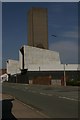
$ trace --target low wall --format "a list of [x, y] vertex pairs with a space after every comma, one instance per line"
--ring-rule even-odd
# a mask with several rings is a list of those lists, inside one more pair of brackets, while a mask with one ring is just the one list
[[34, 77], [32, 81], [32, 85], [33, 84], [46, 85], [51, 85], [51, 77], [49, 76], [41, 76], [43, 77], [40, 76], [38, 77]]

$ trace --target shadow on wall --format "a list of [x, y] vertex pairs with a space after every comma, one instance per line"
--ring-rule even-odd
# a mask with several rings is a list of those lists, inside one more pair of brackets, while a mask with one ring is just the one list
[[13, 106], [12, 101], [15, 99], [6, 99], [1, 101], [2, 103], [2, 119], [0, 120], [18, 120], [13, 116], [12, 112], [12, 108]]

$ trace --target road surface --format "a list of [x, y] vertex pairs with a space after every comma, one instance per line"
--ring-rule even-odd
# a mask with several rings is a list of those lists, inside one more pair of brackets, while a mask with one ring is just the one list
[[45, 86], [34, 85], [20, 84], [14, 84], [10, 83], [10, 84], [5, 83], [2, 87], [3, 89], [2, 88], [3, 93], [7, 93], [10, 94], [21, 101], [30, 106], [36, 109], [47, 116], [51, 118], [78, 118], [78, 105], [80, 101], [78, 98], [78, 87], [61, 87]]
[[3, 120], [6, 119], [4, 120], [8, 119], [6, 120], [10, 119], [11, 120], [12, 117], [12, 120], [18, 120], [20, 118], [45, 118], [46, 117], [47, 119], [47, 116], [41, 113], [37, 110], [33, 108], [28, 105], [27, 105], [16, 99], [12, 96], [5, 94], [3, 94], [2, 97], [2, 114], [3, 118], [2, 116]]

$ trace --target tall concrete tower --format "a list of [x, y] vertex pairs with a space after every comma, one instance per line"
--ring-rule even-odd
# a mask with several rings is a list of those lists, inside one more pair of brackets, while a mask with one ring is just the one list
[[28, 15], [28, 45], [30, 46], [46, 49], [48, 49], [48, 16], [47, 9], [45, 8], [31, 8], [33, 9], [29, 10]]

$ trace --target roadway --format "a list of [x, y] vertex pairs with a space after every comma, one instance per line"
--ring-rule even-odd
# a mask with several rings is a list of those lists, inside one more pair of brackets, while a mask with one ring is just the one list
[[80, 101], [78, 97], [79, 92], [78, 87], [68, 87], [70, 86], [62, 87], [59, 86], [55, 87], [57, 86], [37, 85], [33, 85], [21, 84], [17, 84], [9, 83], [11, 84], [3, 83], [2, 88], [2, 92], [5, 93], [9, 94], [13, 96], [17, 99], [18, 99], [24, 103], [36, 109], [50, 118], [78, 118], [78, 105]]
[[23, 120], [24, 117], [24, 119], [27, 118], [44, 118], [48, 116], [45, 116], [45, 115], [41, 113], [37, 110], [33, 108], [28, 105], [27, 105], [16, 99], [12, 96], [5, 94], [1, 95], [3, 96], [2, 99], [2, 107], [3, 105], [2, 109], [3, 107], [2, 112], [2, 120], [6, 119], [4, 120], [8, 119], [6, 120], [19, 120], [19, 118]]

